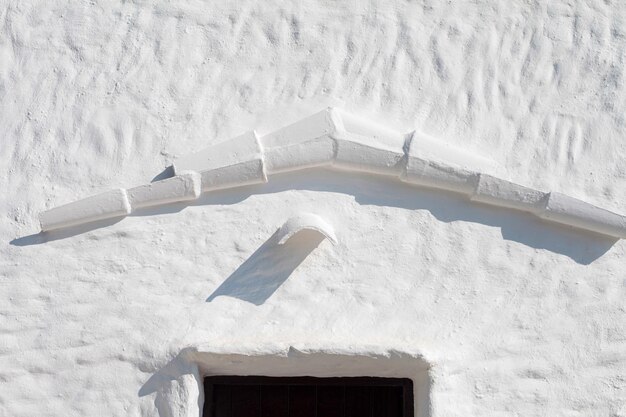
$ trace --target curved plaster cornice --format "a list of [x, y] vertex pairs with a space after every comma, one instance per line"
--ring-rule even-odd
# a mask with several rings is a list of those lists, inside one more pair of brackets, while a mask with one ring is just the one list
[[175, 177], [126, 190], [116, 189], [43, 212], [40, 216], [42, 230], [47, 231], [129, 214], [138, 208], [196, 199], [203, 192], [267, 182], [272, 174], [325, 166], [394, 177], [405, 183], [464, 194], [470, 200], [490, 205], [527, 212], [547, 221], [618, 238], [626, 238], [626, 217], [556, 192], [542, 192], [496, 177], [492, 161], [451, 146], [416, 131], [406, 134], [394, 131], [333, 108], [329, 108], [264, 136], [260, 137], [252, 131], [204, 150], [178, 159], [174, 164]]

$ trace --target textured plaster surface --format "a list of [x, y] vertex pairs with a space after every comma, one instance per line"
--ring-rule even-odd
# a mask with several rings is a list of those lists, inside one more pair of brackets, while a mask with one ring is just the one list
[[[555, 190], [620, 213], [626, 200], [624, 55], [626, 50], [625, 11], [621, 6], [598, 1], [527, 3], [469, 1], [360, 4], [239, 2], [223, 6], [196, 2], [112, 3], [8, 2], [0, 4], [0, 169], [0, 204], [4, 218], [0, 223], [0, 415], [15, 416], [148, 416], [193, 411], [195, 368], [172, 371], [172, 382], [163, 376], [186, 348], [206, 353], [221, 365], [220, 354], [270, 356], [292, 349], [364, 357], [406, 352], [416, 365], [428, 363], [431, 416], [503, 415], [626, 416], [626, 243], [537, 222], [532, 216], [476, 204], [451, 194], [428, 191], [370, 175], [317, 170], [278, 174], [269, 183], [205, 194], [193, 203], [146, 208], [120, 221], [108, 220], [87, 226], [39, 235], [38, 213], [79, 196], [95, 195], [117, 186], [127, 188], [147, 183], [179, 156], [255, 129], [261, 135], [332, 104], [408, 132], [414, 127], [495, 160], [508, 177], [538, 190]], [[299, 232], [284, 245], [289, 252], [273, 252], [266, 243], [286, 220], [300, 212], [317, 213], [335, 227], [337, 246]], [[212, 297], [225, 282], [250, 282], [250, 270], [257, 271], [262, 288], [243, 292], [228, 288]], [[366, 362], [355, 360], [350, 372], [373, 372]], [[285, 372], [298, 372], [295, 359]]]

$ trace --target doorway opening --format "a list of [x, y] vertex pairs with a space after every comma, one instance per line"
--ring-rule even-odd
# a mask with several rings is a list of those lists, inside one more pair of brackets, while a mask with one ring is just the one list
[[205, 399], [202, 417], [413, 417], [414, 404], [413, 395], [413, 382], [407, 378], [357, 377], [279, 377], [257, 376], [209, 376], [204, 379], [204, 389]]
[[[220, 381], [212, 378], [243, 378], [236, 375], [264, 375], [260, 378], [275, 378], [279, 385], [292, 385], [301, 378], [315, 378], [310, 381], [334, 380], [347, 387], [350, 383], [368, 380], [375, 382], [374, 386], [400, 384], [403, 388], [403, 416], [432, 417], [431, 391], [432, 385], [432, 366], [420, 353], [392, 350], [354, 349], [344, 353], [337, 350], [298, 350], [290, 345], [286, 350], [274, 349], [266, 352], [257, 351], [253, 354], [215, 352], [202, 347], [185, 348], [171, 361], [148, 379], [138, 392], [140, 396], [155, 394], [154, 403], [161, 417], [210, 417], [214, 406], [208, 404], [214, 401], [213, 388], [207, 392], [207, 387]], [[261, 417], [285, 416], [279, 413], [266, 413]], [[325, 417], [318, 412], [316, 417]]]

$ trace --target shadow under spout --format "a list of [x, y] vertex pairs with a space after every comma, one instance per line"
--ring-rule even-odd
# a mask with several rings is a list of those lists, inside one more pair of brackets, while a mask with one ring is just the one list
[[230, 296], [258, 305], [263, 304], [287, 279], [315, 248], [326, 238], [317, 232], [309, 230], [302, 230], [296, 234], [283, 244], [278, 244], [278, 236], [276, 232], [262, 245], [205, 300], [209, 303], [219, 296]]

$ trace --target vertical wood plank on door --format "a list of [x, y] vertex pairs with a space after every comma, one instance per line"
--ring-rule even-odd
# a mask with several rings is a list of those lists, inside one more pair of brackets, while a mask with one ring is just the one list
[[232, 403], [232, 417], [260, 417], [260, 385], [234, 385], [231, 387]]
[[345, 387], [341, 386], [340, 387], [334, 386], [317, 386], [317, 417], [343, 417], [344, 413], [345, 399]]
[[231, 400], [231, 387], [226, 385], [213, 385], [213, 393], [212, 397], [213, 401], [213, 408], [214, 412], [213, 417], [232, 417]]
[[404, 387], [387, 387], [387, 412], [388, 416], [400, 416], [409, 417], [409, 414], [403, 414], [403, 409]]
[[401, 410], [396, 410], [395, 406], [389, 404], [389, 402], [393, 402], [394, 398], [391, 391], [394, 387], [376, 386], [371, 388], [370, 394], [371, 396], [371, 417], [397, 417], [403, 415], [397, 413]]
[[[345, 386], [345, 417], [370, 417], [371, 402], [370, 393], [370, 387], [364, 386]], [[371, 388], [377, 388], [376, 386]]]
[[401, 407], [403, 417], [414, 417], [414, 409], [413, 402], [414, 404], [413, 383], [405, 383], [402, 388], [402, 401], [400, 405]]
[[289, 387], [286, 385], [265, 385], [260, 387], [261, 391], [261, 401], [260, 405], [261, 409], [261, 417], [288, 417], [289, 396]]
[[316, 417], [316, 386], [296, 385], [289, 386], [289, 417]]

